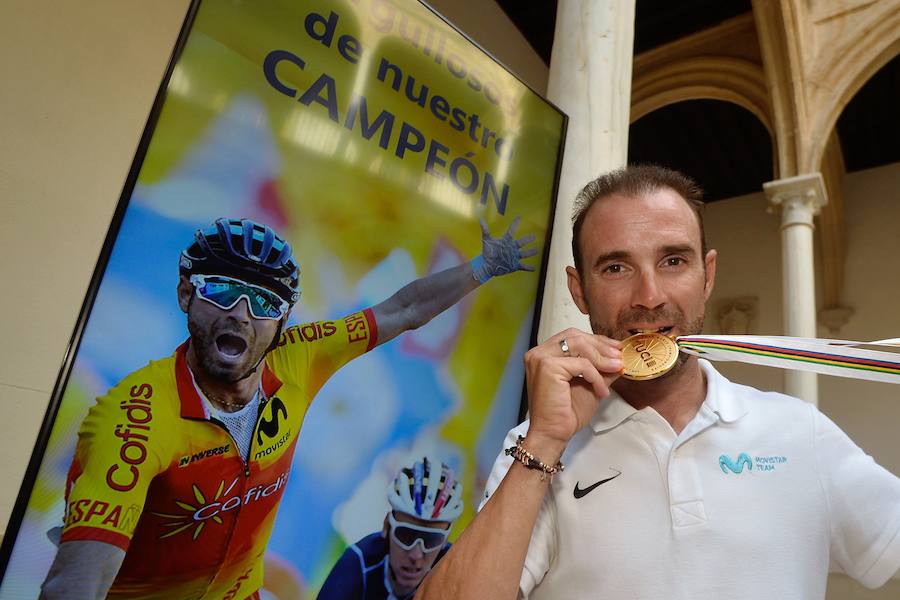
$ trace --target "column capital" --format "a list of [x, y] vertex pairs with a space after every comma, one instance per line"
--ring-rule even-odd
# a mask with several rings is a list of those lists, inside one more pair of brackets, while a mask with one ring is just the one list
[[823, 324], [833, 336], [839, 334], [841, 328], [846, 325], [855, 312], [853, 308], [842, 306], [825, 307], [819, 311], [819, 322]]
[[771, 181], [763, 184], [763, 189], [771, 207], [781, 206], [783, 210], [782, 225], [787, 226], [797, 224], [803, 224], [812, 226], [814, 217], [827, 202], [827, 193], [821, 173], [817, 172]]

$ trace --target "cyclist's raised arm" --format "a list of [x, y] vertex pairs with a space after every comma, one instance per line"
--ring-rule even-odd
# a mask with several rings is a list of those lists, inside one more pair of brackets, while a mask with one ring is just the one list
[[42, 586], [40, 600], [72, 599], [99, 600], [105, 598], [125, 557], [125, 551], [114, 545], [97, 541], [79, 540], [61, 543], [54, 561]]
[[377, 345], [387, 342], [405, 331], [423, 326], [436, 316], [455, 304], [467, 294], [492, 277], [519, 271], [534, 271], [534, 267], [520, 261], [537, 253], [536, 248], [523, 248], [536, 239], [532, 234], [519, 239], [513, 237], [520, 218], [516, 218], [502, 237], [492, 238], [485, 222], [481, 220], [483, 252], [470, 262], [416, 280], [405, 286], [389, 298], [372, 308], [378, 331]]

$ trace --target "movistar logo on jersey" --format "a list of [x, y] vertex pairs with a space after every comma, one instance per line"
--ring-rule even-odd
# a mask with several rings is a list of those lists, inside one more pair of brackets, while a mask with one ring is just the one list
[[724, 454], [719, 456], [719, 465], [723, 472], [727, 474], [730, 470], [733, 473], [738, 474], [743, 472], [745, 465], [750, 471], [753, 468], [752, 461], [748, 454], [744, 453], [740, 453], [736, 460], [732, 462], [731, 458]]
[[268, 456], [284, 446], [291, 438], [291, 430], [289, 429], [283, 436], [273, 443], [265, 447], [261, 450], [255, 453], [253, 459], [258, 460], [263, 457]]
[[264, 444], [263, 437], [264, 433], [267, 438], [274, 438], [278, 435], [279, 429], [279, 417], [286, 422], [288, 415], [287, 408], [280, 398], [274, 396], [269, 402], [267, 408], [270, 415], [267, 419], [264, 415], [260, 419], [257, 430], [257, 444], [260, 445]]
[[742, 452], [734, 459], [725, 454], [720, 455], [719, 460], [719, 465], [723, 473], [727, 474], [731, 473], [735, 474], [739, 474], [743, 472], [745, 467], [749, 473], [755, 470], [758, 472], [768, 472], [775, 471], [777, 466], [786, 464], [789, 461], [787, 457], [778, 455], [760, 456], [751, 457], [748, 453]]

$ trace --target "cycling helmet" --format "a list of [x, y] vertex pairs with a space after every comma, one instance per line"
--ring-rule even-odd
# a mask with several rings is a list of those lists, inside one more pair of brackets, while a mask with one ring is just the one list
[[196, 230], [194, 242], [181, 253], [179, 266], [182, 275], [189, 276], [193, 274], [230, 276], [271, 289], [292, 306], [300, 297], [299, 276], [300, 268], [293, 258], [290, 244], [269, 227], [248, 219], [233, 219], [219, 218], [211, 227]]
[[394, 480], [388, 487], [388, 499], [393, 510], [427, 521], [443, 521], [452, 522], [460, 516], [463, 510], [462, 485], [455, 478], [453, 470], [439, 460], [425, 457], [423, 459], [401, 469]]

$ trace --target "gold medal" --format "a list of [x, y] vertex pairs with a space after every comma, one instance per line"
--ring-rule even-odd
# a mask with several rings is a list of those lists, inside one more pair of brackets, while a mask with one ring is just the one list
[[623, 340], [623, 356], [624, 370], [623, 377], [633, 380], [647, 380], [656, 378], [668, 372], [676, 363], [679, 351], [678, 347], [672, 339], [659, 333], [638, 333]]

